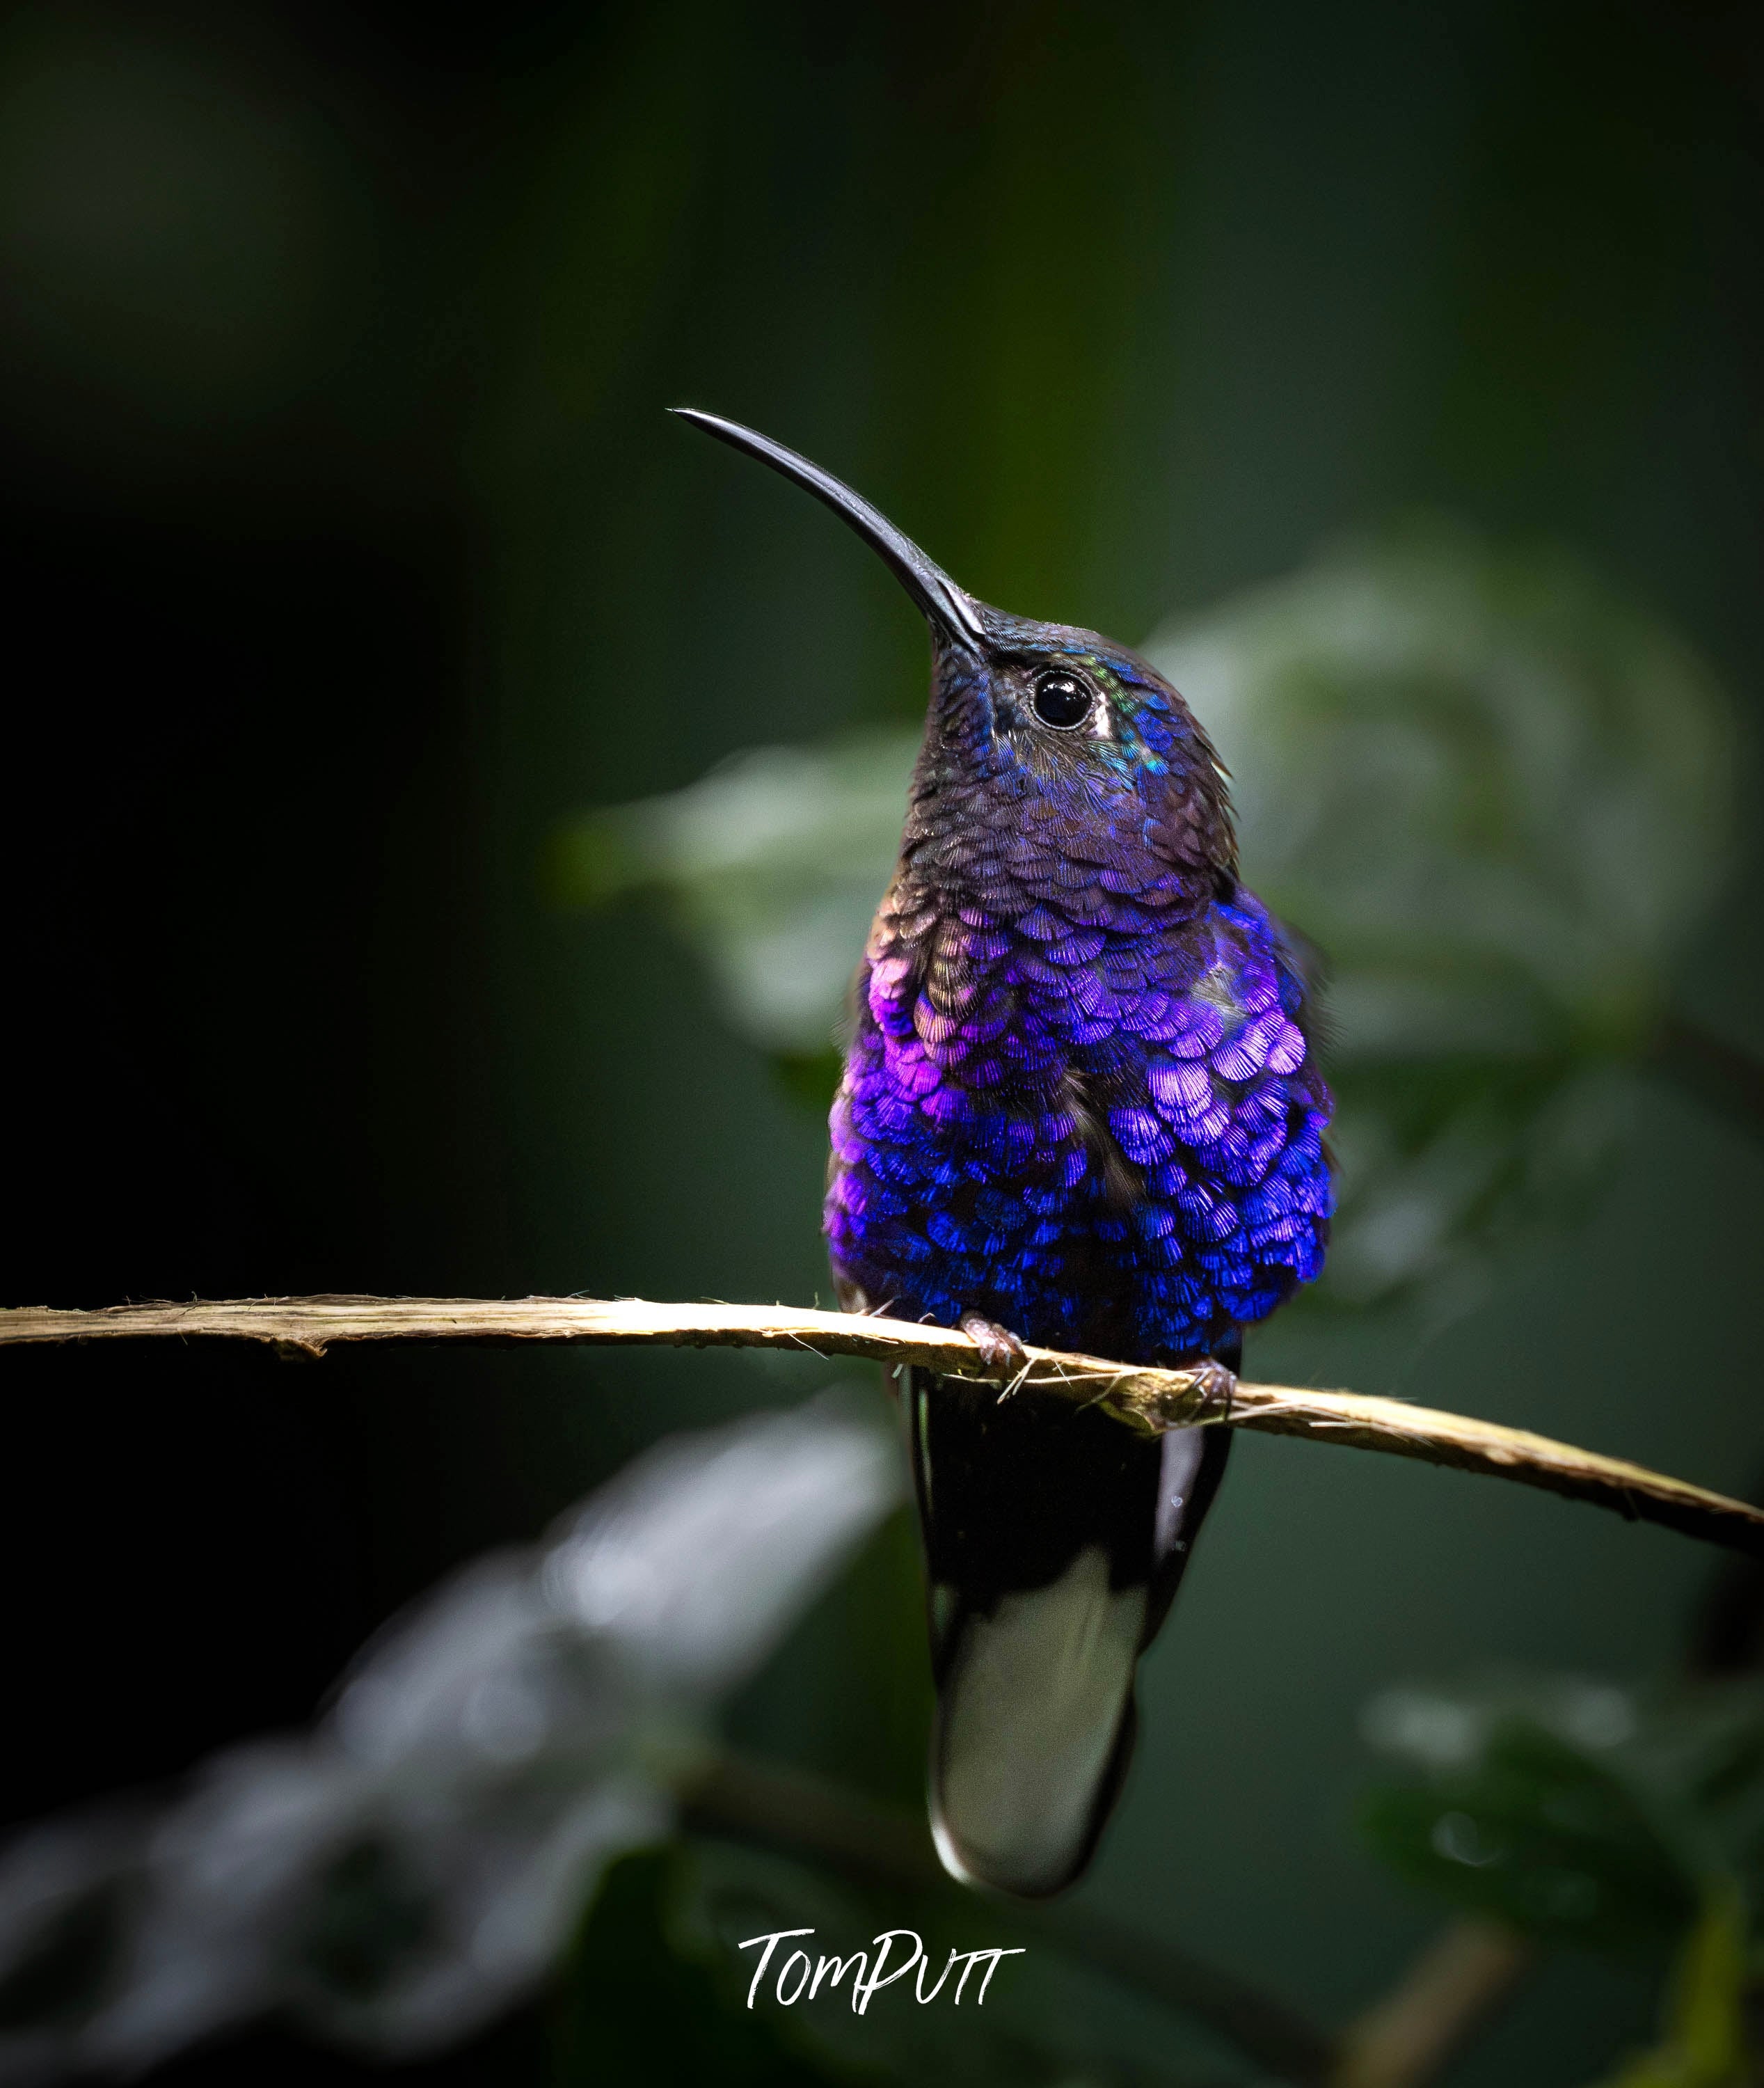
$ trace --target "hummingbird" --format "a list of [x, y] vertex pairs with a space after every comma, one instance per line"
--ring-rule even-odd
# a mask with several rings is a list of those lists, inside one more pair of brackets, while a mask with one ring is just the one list
[[[867, 500], [797, 452], [715, 414], [676, 408], [681, 417], [779, 473], [837, 513], [891, 568], [929, 627], [932, 689], [895, 870], [876, 915], [852, 993], [843, 1074], [832, 1107], [824, 1226], [843, 1307], [967, 1330], [1001, 1380], [1030, 1342], [1135, 1363], [1240, 1368], [1242, 1335], [1322, 1269], [1332, 1202], [1325, 1136], [1331, 1102], [1317, 1063], [1312, 999], [1300, 948], [1240, 879], [1226, 772], [1184, 699], [1145, 658], [1091, 630], [1007, 614], [970, 596]], [[1061, 1892], [1085, 1871], [1120, 1792], [1134, 1744], [1136, 1665], [1166, 1616], [1224, 1471], [1233, 1431], [1205, 1425], [1143, 1436], [1092, 1406], [912, 1367], [903, 1386], [926, 1576], [935, 1714], [929, 1782], [932, 1833], [946, 1868], [959, 1880], [1031, 1900]]]

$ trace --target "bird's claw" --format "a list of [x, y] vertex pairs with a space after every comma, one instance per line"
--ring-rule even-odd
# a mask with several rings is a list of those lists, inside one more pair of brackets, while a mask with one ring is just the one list
[[963, 1314], [958, 1325], [974, 1342], [987, 1371], [1002, 1375], [1021, 1371], [1027, 1367], [1028, 1357], [1023, 1341], [1014, 1333], [974, 1311]]
[[1207, 1358], [1190, 1367], [1192, 1396], [1198, 1399], [1200, 1420], [1230, 1420], [1238, 1379], [1233, 1371], [1215, 1358]]

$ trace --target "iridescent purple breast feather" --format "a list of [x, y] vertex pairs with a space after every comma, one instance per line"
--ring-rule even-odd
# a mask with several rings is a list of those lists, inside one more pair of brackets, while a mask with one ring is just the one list
[[[1001, 618], [985, 667], [939, 655], [931, 729], [915, 781], [899, 865], [875, 922], [857, 982], [846, 1072], [834, 1109], [826, 1225], [836, 1270], [873, 1310], [949, 1324], [974, 1311], [1033, 1341], [1149, 1363], [1208, 1354], [1241, 1324], [1261, 1319], [1321, 1268], [1330, 1200], [1322, 1140], [1330, 1105], [1305, 1025], [1304, 981], [1277, 926], [1236, 877], [1225, 787], [1208, 743], [1179, 699], [1146, 663], [1087, 632]], [[1030, 707], [1036, 679], [1066, 674], [1094, 698], [1082, 727], [1038, 729]]]
[[[1308, 1027], [1305, 980], [1279, 926], [1239, 879], [1226, 781], [1203, 732], [1178, 694], [1143, 660], [1089, 631], [1010, 617], [972, 598], [869, 503], [804, 459], [749, 430], [695, 412], [688, 417], [823, 499], [886, 560], [928, 620], [933, 642], [932, 701], [895, 871], [858, 970], [843, 1080], [834, 1106], [825, 1222], [835, 1278], [846, 1307], [969, 1329], [994, 1367], [1031, 1341], [1134, 1363], [1237, 1362], [1241, 1336], [1322, 1267], [1331, 1200], [1323, 1136], [1330, 1107]], [[1048, 1393], [908, 1370], [903, 1386], [926, 1567], [937, 1719], [931, 1746], [931, 1825], [951, 1873], [1027, 1898], [1058, 1892], [1083, 1872], [1120, 1791], [1134, 1743], [1135, 1664], [1163, 1622], [1224, 1472], [1232, 1431], [1207, 1426], [1141, 1438], [1102, 1413]]]

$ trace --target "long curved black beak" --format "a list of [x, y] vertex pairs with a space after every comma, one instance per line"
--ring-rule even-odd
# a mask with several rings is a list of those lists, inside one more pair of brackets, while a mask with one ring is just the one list
[[796, 452], [745, 426], [700, 410], [681, 407], [668, 409], [734, 447], [755, 457], [814, 495], [841, 517], [883, 559], [929, 620], [950, 640], [972, 652], [984, 645], [985, 635], [974, 600], [876, 508], [847, 486]]

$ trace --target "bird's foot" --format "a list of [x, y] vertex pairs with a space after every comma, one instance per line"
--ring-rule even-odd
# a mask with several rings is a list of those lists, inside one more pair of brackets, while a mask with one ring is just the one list
[[1230, 1419], [1234, 1398], [1238, 1380], [1236, 1374], [1227, 1366], [1214, 1358], [1207, 1358], [1187, 1367], [1185, 1373], [1190, 1379], [1193, 1395], [1199, 1401], [1199, 1411], [1196, 1418], [1202, 1421]]
[[974, 1341], [987, 1371], [1010, 1376], [1013, 1381], [1006, 1386], [1006, 1393], [1016, 1388], [1014, 1381], [1027, 1371], [1029, 1359], [1023, 1341], [1015, 1333], [975, 1311], [963, 1314], [958, 1325]]

